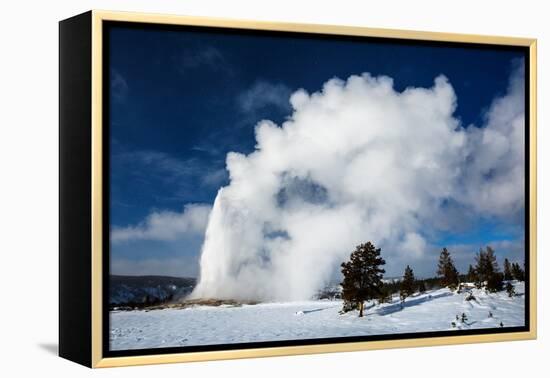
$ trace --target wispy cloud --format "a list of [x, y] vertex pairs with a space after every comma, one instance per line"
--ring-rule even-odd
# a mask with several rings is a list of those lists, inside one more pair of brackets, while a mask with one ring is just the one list
[[111, 274], [118, 275], [156, 275], [180, 277], [197, 277], [198, 255], [192, 255], [192, 256], [165, 258], [164, 259], [158, 258], [138, 259], [140, 260], [125, 258], [113, 258], [111, 261]]
[[185, 159], [181, 159], [164, 152], [149, 150], [139, 150], [135, 151], [124, 151], [113, 155], [114, 164], [119, 164], [124, 166], [124, 170], [132, 175], [141, 182], [161, 182], [174, 188], [173, 191], [174, 196], [178, 196], [178, 193], [185, 196], [197, 189], [197, 183], [204, 188], [216, 188], [223, 184], [227, 178], [227, 174], [223, 158], [218, 161], [208, 156], [206, 158], [194, 157]]
[[201, 47], [186, 47], [181, 57], [180, 66], [180, 72], [183, 74], [202, 68], [208, 68], [209, 70], [228, 73], [232, 73], [229, 63], [223, 53], [218, 48], [211, 46], [203, 46]]
[[114, 69], [110, 69], [110, 93], [112, 97], [115, 101], [122, 102], [127, 98], [129, 87], [127, 81], [123, 75], [118, 71]]
[[254, 114], [269, 107], [273, 107], [285, 111], [289, 111], [291, 107], [289, 99], [292, 91], [289, 87], [281, 83], [272, 83], [264, 80], [260, 80], [255, 82], [252, 86], [242, 93], [237, 99], [239, 107], [243, 113]]
[[153, 169], [148, 170], [146, 174], [159, 174], [167, 180], [173, 180], [179, 177], [186, 177], [190, 175], [194, 175], [199, 170], [198, 166], [200, 162], [196, 159], [192, 158], [183, 160], [174, 157], [166, 153], [152, 150], [139, 150], [137, 151], [128, 152], [118, 155], [117, 157], [130, 161], [139, 163]]
[[203, 184], [211, 187], [215, 187], [218, 186], [228, 178], [228, 174], [226, 170], [227, 169], [219, 169], [206, 173], [201, 179]]
[[196, 145], [191, 148], [191, 150], [203, 153], [212, 156], [218, 156], [222, 153], [222, 149], [216, 146], [214, 143], [203, 142], [200, 144]]
[[210, 205], [200, 204], [189, 204], [184, 207], [183, 212], [163, 211], [153, 212], [148, 215], [145, 220], [136, 225], [132, 225], [125, 227], [116, 227], [111, 230], [111, 242], [115, 244], [125, 242], [139, 240], [150, 240], [171, 241], [176, 239], [195, 235], [200, 236], [204, 234], [211, 208]]

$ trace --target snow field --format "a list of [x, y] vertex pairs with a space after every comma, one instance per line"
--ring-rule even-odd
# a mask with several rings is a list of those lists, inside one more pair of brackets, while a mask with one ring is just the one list
[[[365, 317], [359, 318], [356, 311], [339, 315], [343, 302], [325, 300], [233, 306], [224, 305], [219, 307], [199, 306], [181, 309], [145, 310], [111, 312], [110, 317], [111, 324], [110, 339], [111, 350], [120, 350], [271, 341], [407, 333], [466, 329], [497, 328], [502, 321], [503, 327], [523, 326], [525, 321], [524, 283], [514, 283], [516, 296], [509, 298], [506, 292], [490, 293], [476, 289], [471, 290], [476, 300], [466, 301], [467, 292], [458, 294], [446, 289], [438, 289], [407, 298], [403, 306], [395, 295], [392, 302], [378, 305], [374, 302], [365, 303]], [[462, 313], [466, 314], [467, 320], [462, 322]]]

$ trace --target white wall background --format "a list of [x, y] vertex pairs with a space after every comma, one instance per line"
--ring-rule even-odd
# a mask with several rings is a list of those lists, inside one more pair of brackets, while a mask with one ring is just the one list
[[[141, 0], [37, 1], [14, 0], [1, 2], [0, 41], [0, 279], [0, 375], [7, 377], [50, 375], [73, 377], [94, 375], [104, 377], [131, 375], [137, 377], [166, 376], [260, 376], [264, 377], [329, 376], [375, 376], [383, 374], [390, 376], [454, 377], [485, 376], [503, 377], [542, 376], [548, 366], [550, 347], [546, 298], [550, 283], [546, 270], [550, 268], [547, 253], [549, 248], [550, 204], [546, 195], [550, 187], [547, 163], [550, 158], [550, 136], [547, 128], [549, 96], [548, 78], [550, 61], [548, 15], [544, 1], [491, 1], [465, 0], [449, 2], [417, 0], [413, 1], [365, 1], [339, 0], [331, 2], [290, 0], [253, 1], [175, 0], [151, 1]], [[124, 10], [307, 23], [320, 23], [451, 32], [534, 37], [539, 38], [539, 135], [539, 196], [538, 200], [539, 230], [538, 246], [539, 258], [539, 340], [532, 341], [378, 351], [141, 367], [92, 371], [56, 357], [57, 331], [57, 255], [58, 127], [57, 108], [58, 20], [92, 9]]]

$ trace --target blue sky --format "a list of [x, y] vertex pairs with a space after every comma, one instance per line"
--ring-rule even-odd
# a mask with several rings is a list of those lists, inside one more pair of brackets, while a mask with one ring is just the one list
[[[248, 34], [126, 28], [116, 26], [110, 30], [109, 73], [110, 77], [111, 203], [111, 229], [143, 226], [151, 214], [179, 213], [188, 204], [212, 204], [220, 187], [227, 185], [229, 181], [225, 166], [226, 153], [233, 151], [247, 154], [255, 150], [254, 125], [264, 118], [280, 124], [291, 111], [289, 95], [301, 87], [312, 93], [318, 91], [327, 80], [336, 77], [344, 79], [354, 74], [386, 75], [393, 78], [395, 90], [402, 91], [408, 87], [431, 87], [436, 76], [444, 74], [454, 88], [458, 101], [454, 116], [460, 120], [462, 126], [483, 124], [488, 109], [495, 98], [506, 93], [514, 62], [523, 57], [523, 53], [510, 50], [492, 50], [456, 47], [441, 47], [323, 39], [287, 37], [283, 34], [262, 36]], [[111, 244], [111, 259], [114, 273], [139, 274], [196, 275], [202, 237], [200, 232], [178, 235], [130, 238]], [[429, 241], [435, 245], [481, 245], [498, 240], [513, 246], [509, 254], [517, 258], [523, 238], [521, 217], [504, 218], [486, 217], [459, 231], [433, 233]]]

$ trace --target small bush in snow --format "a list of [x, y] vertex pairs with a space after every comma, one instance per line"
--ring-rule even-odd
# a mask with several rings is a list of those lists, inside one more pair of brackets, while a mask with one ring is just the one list
[[426, 286], [424, 281], [422, 280], [421, 279], [418, 283], [418, 289], [419, 293], [423, 293], [426, 292]]
[[377, 299], [379, 304], [386, 303], [391, 303], [392, 299], [392, 294], [388, 286], [389, 285], [383, 284], [380, 290], [380, 292]]
[[515, 294], [515, 290], [513, 285], [509, 282], [507, 282], [506, 287], [506, 291], [509, 297], [513, 297]]
[[344, 300], [342, 309], [340, 312], [341, 314], [349, 312], [354, 310], [358, 310], [359, 308], [359, 304], [356, 302], [355, 302]]

